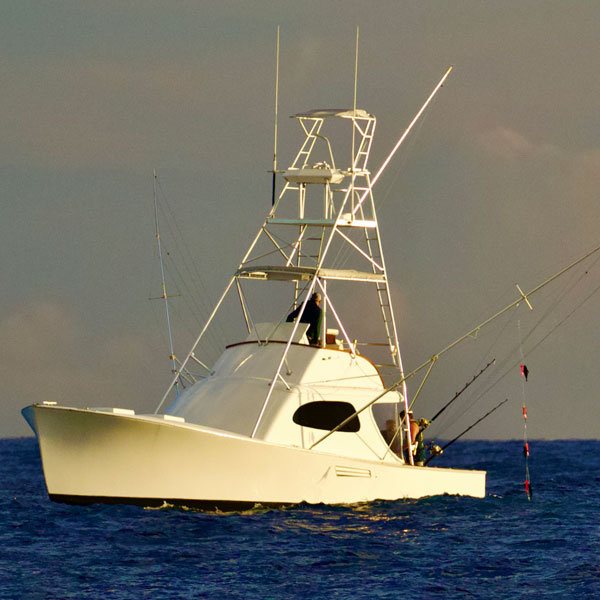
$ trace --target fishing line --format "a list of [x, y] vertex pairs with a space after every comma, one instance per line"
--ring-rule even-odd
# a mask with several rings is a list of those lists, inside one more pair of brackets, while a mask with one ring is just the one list
[[[177, 278], [172, 277], [173, 284], [181, 297], [187, 306], [192, 318], [200, 327], [205, 322], [206, 316], [202, 312], [206, 310], [203, 302], [200, 306], [198, 298], [202, 297], [198, 292], [198, 288], [194, 286], [190, 287], [188, 283], [189, 278], [184, 277], [177, 262], [167, 250], [167, 261], [173, 270], [169, 272], [176, 274]], [[224, 332], [218, 323], [216, 328], [221, 330], [218, 335], [213, 328], [208, 334], [209, 340], [206, 341], [212, 346], [212, 350], [216, 350], [220, 348], [219, 337], [223, 340]], [[180, 319], [182, 323], [188, 323], [190, 319], [185, 317], [181, 311], [179, 311]], [[190, 324], [184, 325], [188, 331], [193, 334]], [[193, 285], [193, 278], [191, 280]]]
[[[550, 305], [543, 314], [538, 321], [528, 333], [523, 340], [525, 342], [531, 337], [540, 325], [557, 307], [566, 297], [568, 293], [573, 291], [578, 284], [587, 276], [592, 268], [594, 268], [600, 259], [598, 256], [594, 261], [589, 268], [583, 271], [572, 285], [567, 285], [563, 291], [559, 294], [555, 302]], [[600, 289], [596, 288], [586, 297], [578, 304], [557, 323], [529, 350], [529, 354], [542, 343], [546, 339], [571, 316]]]
[[577, 273], [575, 272], [571, 275], [570, 280], [567, 281], [562, 291], [556, 294], [556, 299], [546, 309], [538, 321], [526, 336], [525, 340], [529, 339], [541, 323], [553, 312], [569, 293], [573, 291], [575, 288], [596, 264], [600, 258], [600, 256], [593, 261], [590, 267], [586, 269], [577, 277]]
[[[371, 197], [373, 202], [373, 206], [376, 214], [383, 207], [395, 186], [396, 182], [406, 163], [413, 153], [415, 146], [423, 127], [423, 125], [429, 117], [429, 111], [425, 111], [417, 122], [409, 137], [405, 147], [406, 151], [401, 153], [399, 157], [399, 161], [392, 178], [385, 192], [380, 199], [372, 191], [373, 182], [371, 185]], [[347, 244], [340, 247], [333, 263], [341, 268], [346, 265], [349, 259], [351, 249]], [[364, 212], [361, 203], [361, 218], [364, 218]], [[357, 196], [360, 200], [360, 195], [358, 192]], [[377, 236], [380, 238], [379, 231]]]
[[[196, 265], [196, 262], [190, 249], [170, 207], [163, 191], [163, 198], [170, 213], [165, 212], [164, 206], [159, 203], [159, 209], [162, 215], [166, 217], [166, 223], [172, 239], [176, 251], [184, 269], [187, 273], [187, 277], [195, 288], [195, 295], [202, 306], [200, 312], [200, 319], [204, 321], [211, 308], [205, 300], [205, 298], [210, 298], [209, 292], [205, 285]], [[175, 262], [170, 253], [168, 253], [169, 258]], [[177, 240], [181, 240], [182, 248]], [[186, 279], [181, 274], [181, 280]], [[176, 232], [173, 229], [172, 224], [175, 226]]]
[[[571, 275], [570, 280], [566, 282], [565, 286], [562, 291], [556, 294], [557, 298], [555, 302], [548, 307], [546, 309], [538, 321], [526, 336], [526, 340], [534, 333], [537, 328], [545, 319], [560, 303], [571, 288], [578, 284], [578, 280], [572, 287], [571, 282], [575, 277], [576, 273]], [[512, 318], [509, 318], [496, 337], [484, 355], [480, 364], [482, 364], [492, 352], [494, 348], [498, 345], [501, 338], [505, 333], [512, 322]], [[515, 352], [517, 347], [515, 346], [508, 352], [506, 357], [499, 364], [499, 366], [503, 366], [509, 361], [509, 356]]]
[[[600, 256], [593, 264], [582, 273], [574, 284], [563, 290], [559, 293], [560, 299], [552, 303], [551, 307], [547, 309], [534, 326], [519, 343], [509, 351], [506, 356], [498, 365], [500, 369], [504, 368], [509, 362], [512, 355], [530, 338], [541, 323], [549, 315], [551, 311], [555, 310], [560, 301], [564, 299], [568, 292], [573, 290], [586, 275], [587, 275], [600, 259]], [[512, 362], [500, 376], [477, 396], [460, 412], [451, 420], [445, 423], [438, 433], [439, 436], [445, 431], [452, 426], [483, 397], [487, 394], [503, 380], [519, 364], [519, 360]], [[598, 286], [545, 334], [545, 335], [527, 351], [530, 356], [534, 351], [578, 310], [600, 290], [600, 286]]]
[[[211, 306], [204, 302], [204, 298], [210, 298], [210, 294], [197, 267], [194, 255], [186, 241], [186, 238], [179, 224], [173, 208], [169, 199], [166, 195], [160, 181], [157, 177], [157, 185], [163, 202], [159, 203], [159, 208], [162, 214], [166, 217], [166, 221], [177, 252], [181, 257], [183, 265], [188, 274], [189, 278], [197, 287], [198, 296], [203, 305], [203, 309], [206, 314], [210, 313]], [[184, 249], [180, 248], [179, 239]], [[205, 315], [202, 315], [202, 319], [205, 319]], [[177, 229], [174, 232], [173, 228]]]
[[500, 329], [497, 335], [488, 348], [488, 350], [483, 354], [482, 358], [477, 366], [479, 369], [492, 353], [493, 349], [497, 347], [501, 338], [503, 337], [512, 321], [512, 318], [507, 318], [505, 324]]
[[[206, 320], [206, 315], [210, 313], [210, 308], [205, 299], [211, 297], [199, 272], [195, 260], [180, 226], [179, 225], [170, 201], [165, 193], [160, 181], [157, 176], [156, 180], [159, 193], [159, 209], [164, 218], [180, 261], [175, 260], [170, 252], [166, 251], [167, 259], [174, 269], [176, 274], [179, 278], [179, 285], [174, 281], [180, 292], [183, 287], [188, 293], [182, 295], [193, 318], [200, 324]], [[222, 325], [217, 321], [214, 328], [209, 332], [207, 341], [213, 352], [218, 351], [221, 345], [218, 340], [226, 337]], [[188, 277], [185, 277], [179, 267], [178, 262], [180, 262]], [[185, 323], [188, 319], [182, 317], [181, 322]], [[191, 332], [190, 325], [185, 326]], [[192, 288], [187, 282], [191, 282]]]
[[522, 410], [524, 426], [523, 447], [523, 454], [525, 462], [525, 480], [524, 482], [525, 490], [528, 500], [531, 500], [533, 496], [531, 481], [529, 467], [529, 458], [530, 454], [528, 441], [527, 428], [526, 388], [525, 385], [528, 379], [528, 369], [525, 363], [522, 341], [520, 318], [517, 322], [519, 340], [519, 344], [521, 363], [520, 365], [522, 378]]
[[429, 117], [429, 111], [425, 111], [424, 115], [418, 122], [413, 133], [409, 138], [404, 152], [400, 154], [397, 168], [396, 168], [391, 181], [381, 199], [375, 201], [377, 210], [381, 209], [387, 201], [392, 191], [395, 187], [396, 182], [407, 163], [409, 158], [413, 155], [416, 143], [422, 131], [423, 125]]
[[[200, 316], [202, 312], [197, 300], [198, 296], [197, 290], [192, 289], [188, 284], [188, 280], [184, 277], [180, 270], [177, 262], [167, 250], [166, 252], [167, 256], [165, 261], [168, 266], [167, 272], [169, 274], [170, 286], [177, 293], [173, 294], [169, 294], [169, 297], [179, 296], [182, 300], [187, 308], [187, 312], [181, 310], [180, 304], [176, 303], [171, 303], [170, 310], [173, 316], [175, 316], [181, 330], [186, 330], [193, 340], [194, 329], [190, 323], [190, 319], [195, 320], [197, 325], [201, 326], [203, 322]], [[212, 329], [208, 336], [207, 343], [213, 352], [219, 351], [221, 346], [215, 333]]]
[[581, 302], [569, 313], [554, 326], [552, 330], [551, 330], [535, 344], [529, 352], [531, 352], [535, 349], [553, 333], [557, 329], [565, 322], [580, 308], [600, 290], [600, 284]]

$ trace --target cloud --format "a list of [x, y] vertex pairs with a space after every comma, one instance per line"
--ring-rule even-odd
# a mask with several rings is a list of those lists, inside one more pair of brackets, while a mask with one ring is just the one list
[[553, 157], [561, 153], [558, 148], [550, 144], [537, 144], [522, 134], [512, 129], [506, 127], [498, 126], [484, 132], [479, 135], [479, 142], [488, 153], [497, 157], [509, 160], [515, 160], [539, 157]]
[[554, 215], [561, 215], [560, 220], [554, 220], [556, 225], [564, 226], [573, 218], [572, 228], [589, 229], [589, 238], [596, 241], [595, 222], [591, 217], [597, 210], [598, 189], [600, 185], [600, 149], [558, 146], [544, 142], [535, 142], [524, 134], [507, 127], [497, 126], [478, 134], [479, 148], [483, 150], [488, 161], [495, 161], [495, 170], [507, 181], [518, 181], [520, 188], [513, 188], [522, 194], [525, 189], [529, 198], [539, 197], [539, 208], [548, 213], [552, 210]]

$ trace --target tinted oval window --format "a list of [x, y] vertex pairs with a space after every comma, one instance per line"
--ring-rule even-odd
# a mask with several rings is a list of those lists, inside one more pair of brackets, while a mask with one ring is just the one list
[[[355, 409], [353, 405], [347, 402], [335, 401], [315, 401], [303, 405], [296, 410], [293, 416], [294, 423], [303, 426], [330, 431], [346, 419], [355, 413]], [[354, 416], [351, 420], [338, 430], [345, 432], [357, 432], [360, 428], [360, 422], [358, 416]]]

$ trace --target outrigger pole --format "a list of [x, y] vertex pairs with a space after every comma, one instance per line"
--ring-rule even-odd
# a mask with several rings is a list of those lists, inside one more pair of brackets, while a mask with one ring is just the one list
[[383, 163], [370, 183], [370, 189], [366, 190], [355, 207], [352, 212], [353, 216], [360, 208], [364, 200], [383, 172], [411, 130], [434, 97], [442, 86], [446, 79], [454, 67], [450, 66], [442, 78], [431, 93], [426, 101], [413, 119]]
[[314, 443], [309, 449], [312, 449], [341, 428], [388, 393], [395, 390], [399, 387], [408, 379], [413, 376], [461, 343], [479, 332], [483, 328], [498, 318], [509, 310], [517, 306], [524, 301], [531, 307], [528, 298], [545, 287], [553, 281], [579, 264], [600, 250], [600, 244], [593, 249], [534, 288], [529, 293], [523, 293], [520, 289], [520, 294], [519, 298], [502, 309], [441, 350], [429, 359], [411, 371], [396, 382], [387, 388], [364, 406], [345, 419], [334, 428]]

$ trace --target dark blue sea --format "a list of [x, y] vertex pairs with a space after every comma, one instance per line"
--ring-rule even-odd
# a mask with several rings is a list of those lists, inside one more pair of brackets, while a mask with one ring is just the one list
[[23, 599], [255, 598], [266, 599], [372, 598], [439, 599], [600, 598], [600, 441], [532, 441], [530, 467], [534, 498], [529, 502], [524, 490], [524, 466], [521, 442], [460, 441], [439, 458], [439, 465], [471, 466], [489, 471], [486, 499], [443, 497], [339, 507], [303, 505], [285, 509], [219, 514], [171, 508], [154, 510], [128, 506], [102, 506], [77, 507], [52, 503], [46, 495], [37, 446], [33, 438], [0, 440], [0, 598]]

